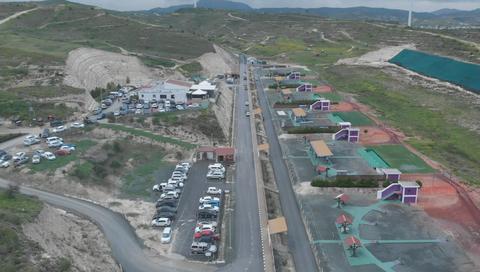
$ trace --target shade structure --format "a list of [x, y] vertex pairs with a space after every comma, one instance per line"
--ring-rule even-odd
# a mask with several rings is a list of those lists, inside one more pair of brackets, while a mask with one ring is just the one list
[[361, 243], [359, 239], [354, 236], [350, 236], [344, 239], [344, 241], [345, 245], [349, 247], [354, 246], [352, 245], [361, 246]]
[[349, 200], [349, 196], [343, 193], [339, 195], [334, 199], [339, 199], [343, 202], [347, 202]]
[[337, 216], [336, 222], [335, 220], [336, 224], [342, 224], [346, 223], [348, 224], [352, 224], [352, 220], [351, 217], [348, 216], [344, 214], [341, 214], [338, 218]]

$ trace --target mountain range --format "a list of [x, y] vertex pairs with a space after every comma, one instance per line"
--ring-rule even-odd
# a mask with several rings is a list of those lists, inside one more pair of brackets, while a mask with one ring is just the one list
[[[245, 12], [268, 13], [293, 13], [314, 15], [331, 18], [340, 19], [367, 20], [395, 22], [396, 23], [405, 23], [408, 16], [408, 11], [397, 9], [376, 8], [366, 7], [335, 8], [324, 7], [304, 9], [306, 8], [264, 8], [256, 9], [246, 4], [238, 2], [223, 0], [199, 0], [196, 6], [200, 8], [219, 9]], [[432, 12], [414, 12], [413, 15], [415, 22], [422, 24], [457, 25], [480, 25], [480, 8], [468, 11], [452, 9], [442, 9]], [[164, 14], [173, 13], [182, 9], [193, 8], [193, 4], [187, 4], [185, 5], [178, 5], [165, 8], [156, 8], [146, 11], [147, 13]]]

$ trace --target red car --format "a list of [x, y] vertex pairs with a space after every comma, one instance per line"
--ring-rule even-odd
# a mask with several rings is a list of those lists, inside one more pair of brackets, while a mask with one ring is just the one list
[[219, 235], [216, 235], [213, 231], [209, 230], [203, 230], [203, 231], [195, 233], [194, 235], [194, 239], [198, 239], [202, 237], [203, 236], [210, 236], [215, 240], [219, 240]]
[[58, 149], [60, 150], [56, 150], [55, 153], [56, 156], [66, 156], [70, 154], [70, 151], [65, 149]]

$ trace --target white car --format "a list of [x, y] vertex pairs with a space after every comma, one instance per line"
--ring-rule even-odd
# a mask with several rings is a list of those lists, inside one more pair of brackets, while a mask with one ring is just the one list
[[207, 191], [206, 192], [207, 194], [214, 195], [220, 195], [222, 194], [222, 190], [218, 188], [214, 187], [208, 187]]
[[135, 114], [142, 114], [143, 113], [142, 109], [137, 109], [136, 111], [135, 109]]
[[199, 227], [197, 226], [210, 225], [216, 228], [218, 224], [216, 223], [218, 222], [213, 221], [209, 222], [211, 221], [199, 221], [196, 226]]
[[154, 103], [150, 106], [153, 108], [158, 108], [158, 104], [156, 103]]
[[52, 141], [48, 143], [48, 147], [52, 148], [56, 148], [62, 146], [63, 144], [63, 142], [58, 140], [54, 141]]
[[73, 146], [66, 145], [62, 145], [59, 149], [66, 150], [70, 152], [75, 151], [75, 147]]
[[143, 109], [143, 104], [139, 103], [136, 105], [136, 109]]
[[8, 161], [1, 161], [0, 163], [0, 167], [3, 168], [8, 168], [10, 166], [10, 162]]
[[225, 169], [223, 165], [219, 163], [214, 163], [216, 164], [210, 164], [208, 167], [208, 168], [210, 171], [215, 170], [223, 172], [225, 172]]
[[170, 243], [172, 236], [172, 229], [170, 227], [166, 227], [166, 229], [165, 227], [162, 233], [161, 239], [161, 243]]
[[162, 189], [162, 187], [160, 187], [160, 184], [155, 184], [152, 189], [153, 191], [160, 192]]
[[197, 108], [201, 107], [200, 106], [198, 103], [194, 103], [192, 104], [187, 106], [188, 109]]
[[213, 170], [215, 171], [209, 171], [206, 176], [209, 179], [223, 179], [225, 176], [224, 172], [220, 171]]
[[71, 128], [84, 128], [85, 126], [83, 123], [75, 122], [71, 124]]
[[14, 153], [16, 154], [12, 157], [13, 161], [16, 161], [21, 159], [26, 156], [26, 153], [24, 152], [16, 152], [18, 153]]
[[59, 137], [53, 136], [55, 137], [48, 137], [46, 140], [46, 142], [47, 144], [53, 141], [59, 141], [63, 142], [63, 139]]
[[245, 115], [247, 116], [245, 117], [250, 117], [250, 112], [248, 110]]
[[45, 151], [44, 156], [47, 160], [55, 160], [56, 158], [56, 156], [51, 152], [46, 152]]
[[186, 108], [182, 107], [184, 106], [178, 105], [176, 107], [177, 110], [183, 110]]
[[166, 227], [170, 226], [171, 222], [169, 218], [159, 218], [152, 220], [151, 225], [153, 227]]
[[220, 201], [220, 199], [216, 197], [208, 196], [203, 196], [205, 197], [201, 197], [199, 200], [199, 202], [200, 204], [205, 203], [211, 201]]
[[40, 139], [36, 138], [26, 138], [25, 140], [24, 138], [23, 144], [26, 146], [28, 146], [40, 143]]
[[33, 155], [32, 158], [32, 164], [36, 164], [40, 163], [41, 157], [38, 155]]
[[66, 130], [66, 127], [64, 126], [59, 126], [54, 128], [53, 128], [52, 132], [55, 133], [57, 133], [62, 132]]
[[220, 207], [216, 206], [209, 204], [207, 204], [203, 203], [205, 204], [201, 204], [198, 209], [201, 210], [207, 210], [217, 212], [219, 211], [219, 208]]
[[179, 196], [177, 192], [174, 191], [171, 191], [161, 194], [160, 199], [177, 199]]
[[120, 116], [120, 112], [116, 111], [112, 114], [115, 116]]

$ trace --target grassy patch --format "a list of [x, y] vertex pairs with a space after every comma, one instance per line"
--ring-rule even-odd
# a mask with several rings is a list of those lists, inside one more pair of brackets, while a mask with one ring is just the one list
[[80, 140], [82, 141], [74, 142], [76, 145], [76, 150], [67, 156], [59, 156], [54, 160], [49, 160], [43, 159], [40, 164], [29, 164], [30, 169], [33, 171], [53, 171], [70, 163], [71, 162], [78, 160], [80, 155], [96, 144], [96, 142], [91, 140]]
[[200, 73], [203, 69], [202, 65], [197, 61], [196, 61], [182, 65], [179, 67], [184, 74], [189, 75], [194, 75]]
[[353, 127], [354, 126], [365, 126], [374, 125], [373, 121], [363, 114], [363, 113], [355, 111], [350, 111], [352, 112], [336, 112], [331, 114], [342, 119], [346, 122], [351, 122]]
[[139, 136], [154, 140], [154, 141], [173, 144], [182, 147], [186, 149], [192, 149], [196, 146], [195, 145], [176, 139], [160, 135], [154, 134], [150, 132], [134, 128], [126, 127], [121, 125], [111, 124], [100, 124], [101, 127], [109, 129], [116, 131], [123, 131], [135, 136]]
[[355, 68], [339, 66], [323, 71], [329, 82], [339, 90], [356, 94], [359, 101], [372, 107], [387, 124], [398, 128], [411, 138], [407, 141], [424, 154], [446, 165], [457, 175], [472, 183], [479, 184], [478, 179], [480, 175], [480, 139], [477, 133], [469, 130], [465, 126], [474, 126], [474, 124], [463, 125], [466, 121], [477, 122], [472, 117], [480, 114], [477, 107], [471, 103], [468, 98], [440, 93], [436, 90], [428, 89], [415, 85], [408, 84], [392, 77], [378, 69], [366, 68]]
[[0, 191], [0, 221], [4, 221], [12, 223], [18, 225], [28, 222], [32, 222], [40, 212], [43, 208], [42, 204], [38, 199], [17, 194], [10, 198], [5, 191]]
[[368, 147], [373, 150], [384, 160], [393, 168], [396, 168], [405, 173], [430, 173], [434, 170], [429, 166], [420, 158], [416, 155], [411, 152], [405, 147], [402, 145], [381, 145], [377, 146]]
[[319, 99], [320, 97], [323, 98], [330, 100], [333, 103], [338, 103], [342, 101], [343, 99], [341, 95], [335, 92], [329, 92], [331, 93], [326, 93], [316, 94], [316, 95]]
[[128, 175], [123, 178], [123, 183], [121, 189], [123, 193], [127, 196], [140, 196], [145, 197], [150, 196], [152, 186], [155, 182], [154, 173], [158, 170], [168, 165], [163, 160], [163, 154], [158, 153], [151, 156], [149, 160], [133, 169]]
[[164, 66], [163, 67], [171, 68], [175, 66], [176, 64], [175, 62], [167, 59], [157, 58], [140, 57], [141, 61], [147, 66], [152, 67]]
[[8, 88], [7, 92], [12, 93], [18, 96], [24, 97], [39, 98], [48, 98], [59, 97], [69, 95], [80, 95], [84, 94], [84, 90], [71, 87], [67, 86], [30, 86], [28, 87], [21, 87], [9, 89]]

